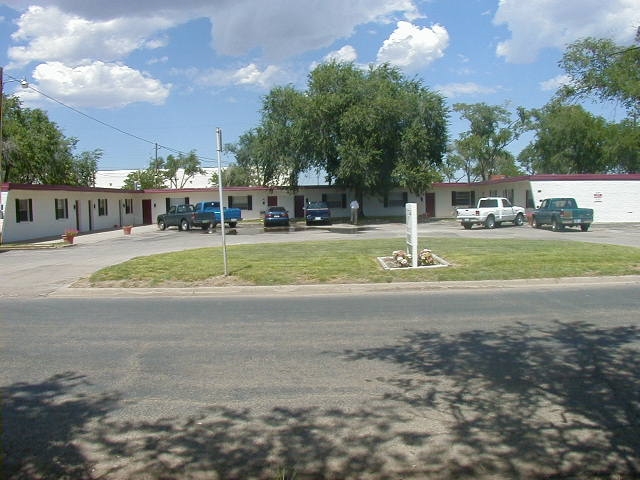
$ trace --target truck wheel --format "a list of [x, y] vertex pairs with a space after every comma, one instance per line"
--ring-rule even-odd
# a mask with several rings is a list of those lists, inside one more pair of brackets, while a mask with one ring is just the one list
[[189, 223], [186, 219], [182, 219], [180, 225], [180, 229], [184, 231], [188, 231], [190, 227]]
[[580, 227], [581, 231], [585, 232], [589, 230], [590, 224], [581, 224]]
[[235, 228], [237, 226], [237, 222], [229, 222], [229, 227], [231, 228]]
[[164, 221], [163, 220], [159, 220], [157, 226], [158, 224], [158, 229], [164, 231], [166, 229], [166, 225]]
[[470, 230], [472, 228], [472, 224], [468, 223], [465, 223], [461, 225], [465, 228], [463, 229]]
[[552, 220], [552, 230], [555, 232], [563, 231], [564, 227], [557, 218], [554, 217]]
[[518, 214], [515, 219], [514, 221], [514, 225], [518, 226], [522, 226], [524, 223], [524, 217], [522, 214]]
[[541, 228], [541, 224], [539, 224], [535, 216], [533, 216], [531, 220], [531, 224], [532, 228], [536, 228], [537, 229]]
[[489, 229], [493, 229], [495, 226], [495, 219], [493, 215], [489, 215], [485, 221], [485, 228]]

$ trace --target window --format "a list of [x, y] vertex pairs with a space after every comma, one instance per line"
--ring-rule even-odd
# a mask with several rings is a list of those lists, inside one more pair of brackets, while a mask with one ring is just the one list
[[322, 195], [322, 201], [326, 202], [329, 208], [346, 208], [347, 204], [347, 199], [345, 193], [327, 193]]
[[125, 199], [124, 208], [125, 206], [125, 214], [132, 214], [133, 212], [133, 199]]
[[33, 222], [33, 216], [32, 199], [16, 199], [16, 222]]
[[245, 210], [252, 210], [252, 195], [247, 195], [243, 196], [228, 196], [228, 208], [239, 208]]
[[514, 200], [514, 189], [505, 189], [503, 190], [503, 194], [502, 196], [509, 199], [509, 200], [512, 204]]
[[452, 191], [452, 206], [475, 206], [475, 191]]
[[395, 207], [404, 207], [408, 201], [408, 196], [407, 192], [391, 192], [384, 197], [384, 208]]
[[485, 199], [480, 201], [478, 205], [479, 208], [497, 208], [498, 206], [498, 199], [494, 198], [488, 198], [490, 199]]
[[65, 197], [65, 199], [55, 199], [55, 216], [56, 220], [59, 219], [68, 219], [68, 201]]
[[104, 199], [98, 199], [98, 215], [101, 216], [107, 216], [108, 214], [108, 202], [106, 198]]

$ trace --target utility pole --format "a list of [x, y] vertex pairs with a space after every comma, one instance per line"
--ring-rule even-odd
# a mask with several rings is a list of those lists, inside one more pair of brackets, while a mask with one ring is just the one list
[[3, 88], [4, 84], [3, 68], [4, 67], [0, 66], [0, 184], [4, 183], [4, 179], [5, 177], [2, 170], [3, 162], [4, 145], [3, 142], [3, 116], [4, 92]]
[[223, 253], [224, 271], [224, 277], [228, 276], [227, 257], [225, 234], [224, 202], [223, 201], [223, 188], [221, 163], [222, 141], [222, 130], [216, 127], [217, 147], [218, 173], [218, 186], [219, 194], [221, 229]]

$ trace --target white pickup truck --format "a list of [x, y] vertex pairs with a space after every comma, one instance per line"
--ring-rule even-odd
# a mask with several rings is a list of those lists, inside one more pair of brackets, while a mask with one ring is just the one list
[[465, 229], [471, 229], [474, 224], [482, 224], [486, 228], [491, 229], [499, 225], [503, 222], [512, 222], [519, 227], [525, 223], [525, 209], [517, 206], [513, 206], [507, 198], [499, 197], [486, 197], [479, 200], [476, 208], [471, 208], [457, 209], [457, 219]]

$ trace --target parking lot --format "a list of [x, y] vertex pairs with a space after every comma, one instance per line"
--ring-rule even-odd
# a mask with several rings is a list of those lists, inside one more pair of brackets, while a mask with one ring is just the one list
[[[131, 235], [124, 235], [121, 230], [84, 234], [77, 237], [74, 245], [64, 248], [5, 250], [0, 253], [0, 267], [4, 281], [0, 283], [0, 297], [30, 297], [50, 294], [75, 282], [106, 266], [123, 262], [134, 257], [202, 247], [222, 246], [222, 237], [219, 227], [213, 234], [202, 230], [182, 231], [171, 229], [161, 231], [154, 225], [134, 227]], [[582, 232], [578, 229], [568, 229], [563, 232], [555, 232], [545, 229], [534, 229], [526, 225], [521, 227], [506, 225], [490, 230], [477, 227], [467, 231], [452, 220], [438, 220], [418, 224], [418, 233], [421, 245], [428, 247], [428, 237], [474, 238], [481, 239], [511, 238], [515, 239], [577, 241], [611, 244], [640, 248], [639, 224], [596, 224], [587, 232]], [[301, 221], [288, 228], [264, 229], [260, 223], [246, 222], [225, 235], [226, 245], [284, 242], [293, 242], [374, 238], [405, 238], [406, 225], [399, 223], [380, 223], [355, 226], [339, 223], [329, 226], [306, 227]]]

